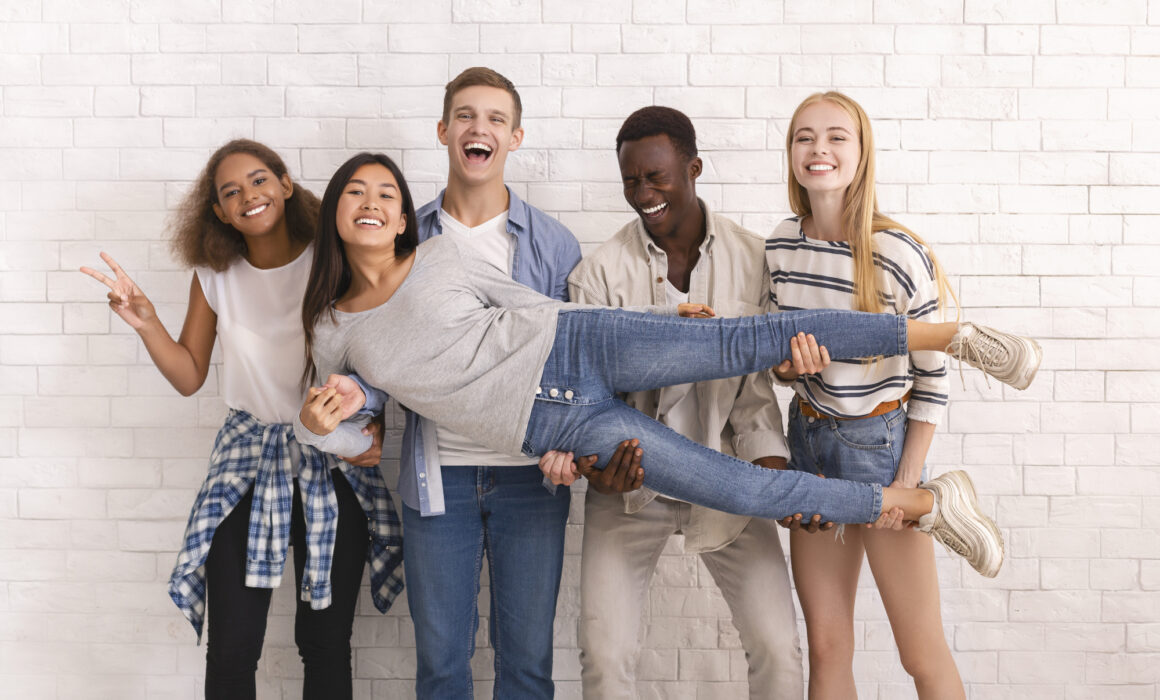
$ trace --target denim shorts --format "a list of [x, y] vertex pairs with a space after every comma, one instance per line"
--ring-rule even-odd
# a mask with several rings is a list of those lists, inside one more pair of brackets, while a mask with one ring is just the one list
[[[823, 475], [829, 479], [835, 478], [887, 486], [892, 482], [897, 471], [905, 439], [907, 421], [906, 410], [901, 407], [882, 415], [857, 419], [839, 420], [832, 418], [815, 418], [803, 416], [796, 396], [792, 403], [788, 424], [788, 439], [791, 456], [788, 467], [794, 470]], [[927, 475], [925, 466], [921, 477], [924, 482]]]

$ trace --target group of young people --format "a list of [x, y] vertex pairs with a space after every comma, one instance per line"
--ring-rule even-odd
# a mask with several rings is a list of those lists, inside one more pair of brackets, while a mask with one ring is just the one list
[[[751, 698], [801, 698], [802, 665], [788, 575], [775, 521], [791, 528], [791, 560], [808, 630], [810, 698], [853, 698], [853, 604], [862, 558], [867, 555], [907, 671], [922, 698], [963, 698], [963, 688], [942, 631], [932, 535], [988, 577], [998, 573], [1004, 550], [999, 530], [978, 508], [970, 478], [957, 470], [924, 482], [924, 457], [947, 402], [945, 351], [1020, 389], [1031, 382], [1040, 359], [1035, 341], [943, 318], [953, 296], [934, 257], [918, 236], [879, 213], [874, 193], [874, 153], [869, 121], [857, 103], [838, 93], [815, 94], [798, 106], [787, 132], [788, 181], [793, 212], [767, 239], [710, 210], [695, 193], [702, 166], [691, 121], [674, 108], [644, 107], [626, 118], [615, 142], [626, 200], [637, 216], [587, 258], [564, 225], [518, 198], [504, 183], [505, 157], [522, 143], [520, 96], [510, 81], [488, 68], [470, 68], [447, 84], [437, 134], [450, 159], [447, 188], [416, 210], [402, 170], [386, 155], [362, 153], [338, 167], [321, 200], [292, 181], [280, 156], [252, 140], [231, 141], [214, 153], [178, 214], [175, 251], [194, 271], [185, 326], [174, 341], [132, 279], [105, 253], [112, 275], [81, 269], [108, 286], [110, 307], [137, 331], [162, 374], [185, 396], [203, 386], [215, 340], [221, 341], [220, 389], [228, 408], [168, 588], [198, 633], [208, 621], [206, 698], [252, 698], [269, 603], [291, 544], [298, 597], [294, 634], [305, 667], [304, 698], [350, 697], [352, 623], [366, 565], [375, 607], [385, 612], [405, 583], [416, 643], [418, 698], [470, 697], [482, 562], [487, 559], [496, 698], [551, 698], [554, 623], [572, 481], [587, 478], [581, 581], [580, 648], [585, 698], [634, 697], [640, 626], [651, 576], [669, 534], [684, 533], [686, 551], [699, 553], [730, 606], [748, 661]], [[389, 395], [406, 411], [400, 473], [401, 519], [380, 472], [382, 412]], [[772, 384], [794, 385], [787, 441]], [[818, 534], [833, 523], [870, 524], [833, 536]]]

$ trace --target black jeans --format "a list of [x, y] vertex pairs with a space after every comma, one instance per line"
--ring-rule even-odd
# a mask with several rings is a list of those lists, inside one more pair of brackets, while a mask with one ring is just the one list
[[[206, 563], [208, 603], [205, 696], [209, 700], [252, 700], [256, 695], [255, 674], [261, 653], [272, 590], [244, 586], [249, 517], [252, 500], [252, 489], [216, 529]], [[350, 698], [352, 694], [350, 641], [369, 539], [367, 520], [359, 501], [339, 469], [331, 470], [339, 511], [334, 556], [331, 570], [332, 604], [326, 609], [312, 610], [309, 603], [297, 600], [294, 637], [305, 668], [303, 696], [305, 700]], [[297, 591], [300, 587], [306, 559], [305, 525], [298, 485], [295, 478], [290, 536]]]

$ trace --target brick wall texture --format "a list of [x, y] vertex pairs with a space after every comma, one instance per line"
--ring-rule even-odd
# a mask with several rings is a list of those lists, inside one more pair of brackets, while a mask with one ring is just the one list
[[[836, 88], [858, 98], [873, 118], [879, 150], [880, 206], [933, 242], [971, 319], [1026, 331], [1043, 340], [1045, 365], [1031, 390], [1015, 393], [970, 370], [953, 382], [951, 407], [929, 456], [934, 471], [962, 465], [971, 471], [1007, 539], [1009, 560], [997, 580], [987, 581], [939, 551], [945, 627], [972, 700], [1160, 699], [1160, 275], [1160, 0], [251, 0], [0, 0], [0, 695], [12, 698], [200, 698], [204, 651], [166, 596], [164, 585], [217, 427], [225, 414], [215, 369], [196, 396], [181, 399], [156, 372], [137, 337], [106, 308], [103, 290], [75, 270], [110, 250], [150, 295], [173, 333], [181, 327], [190, 274], [174, 261], [167, 246], [169, 215], [212, 149], [231, 137], [253, 137], [278, 149], [300, 183], [319, 192], [335, 166], [356, 150], [383, 150], [400, 161], [422, 203], [440, 189], [447, 162], [434, 134], [444, 83], [466, 66], [487, 64], [510, 76], [524, 95], [526, 140], [509, 161], [508, 179], [518, 194], [567, 223], [589, 251], [631, 217], [620, 192], [613, 142], [619, 123], [632, 109], [652, 103], [676, 106], [694, 117], [706, 165], [698, 191], [715, 208], [766, 234], [787, 213], [782, 146], [788, 117], [802, 96]], [[640, 685], [647, 698], [745, 698], [745, 658], [722, 598], [700, 560], [683, 556], [675, 540], [663, 556], [650, 595]], [[365, 598], [354, 630], [357, 697], [405, 697], [412, 692], [413, 632], [404, 601], [380, 617]], [[857, 608], [855, 669], [862, 698], [913, 698], [867, 569]], [[558, 696], [580, 698], [576, 624], [583, 489], [576, 489], [556, 629]], [[258, 682], [262, 698], [298, 698], [302, 672], [292, 640], [292, 589], [285, 585], [276, 593]], [[489, 691], [491, 656], [484, 621], [474, 666], [481, 694]], [[396, 457], [401, 421], [394, 415], [386, 452]]]

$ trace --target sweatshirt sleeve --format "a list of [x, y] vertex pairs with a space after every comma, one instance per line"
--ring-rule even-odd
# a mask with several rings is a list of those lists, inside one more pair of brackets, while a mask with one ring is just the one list
[[[889, 256], [895, 265], [886, 267], [891, 278], [897, 311], [916, 321], [939, 322], [944, 321], [946, 309], [939, 306], [939, 292], [929, 251], [908, 236], [894, 232], [885, 233], [896, 238], [891, 243], [897, 254]], [[914, 378], [908, 410], [908, 419], [937, 424], [945, 417], [949, 395], [949, 380], [946, 368], [946, 354], [938, 351], [918, 351], [910, 353], [910, 369]]]

